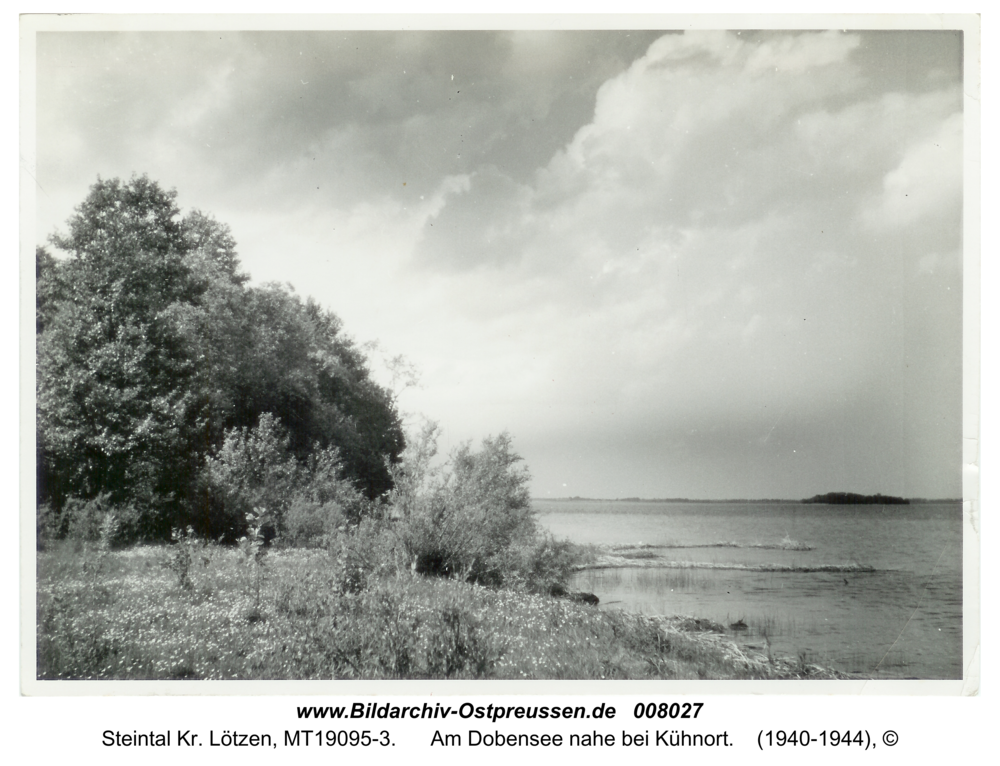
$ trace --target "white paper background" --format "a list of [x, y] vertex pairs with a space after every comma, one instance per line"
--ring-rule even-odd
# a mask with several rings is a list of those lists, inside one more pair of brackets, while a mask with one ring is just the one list
[[[982, 673], [983, 690], [977, 698], [922, 696], [912, 685], [894, 690], [884, 685], [858, 685], [857, 694], [825, 696], [826, 690], [813, 686], [794, 690], [793, 694], [775, 694], [773, 689], [754, 687], [752, 696], [746, 687], [722, 688], [720, 683], [702, 683], [689, 698], [707, 703], [696, 725], [684, 726], [689, 731], [715, 732], [726, 729], [739, 746], [728, 751], [703, 749], [680, 756], [653, 748], [601, 753], [600, 748], [547, 750], [471, 749], [474, 757], [490, 761], [515, 757], [531, 762], [568, 757], [587, 763], [622, 757], [641, 763], [673, 757], [690, 757], [714, 763], [734, 757], [752, 758], [750, 743], [761, 728], [807, 728], [815, 732], [824, 729], [866, 728], [874, 734], [890, 728], [899, 733], [900, 743], [894, 748], [881, 747], [864, 755], [811, 746], [806, 754], [794, 747], [772, 752], [767, 757], [828, 760], [848, 758], [876, 758], [881, 762], [941, 761], [957, 757], [977, 757], [991, 750], [996, 707], [988, 673]], [[339, 700], [324, 696], [272, 695], [273, 686], [258, 684], [261, 696], [155, 697], [103, 697], [104, 687], [86, 688], [86, 697], [23, 697], [17, 669], [30, 646], [18, 646], [22, 635], [32, 635], [33, 628], [20, 635], [16, 619], [10, 619], [3, 633], [5, 664], [2, 704], [6, 717], [7, 748], [18, 762], [28, 759], [49, 762], [75, 757], [158, 762], [178, 757], [176, 750], [105, 748], [100, 745], [101, 732], [108, 728], [126, 732], [184, 728], [207, 733], [208, 729], [269, 732], [280, 738], [281, 731], [301, 727], [293, 712], [298, 704], [333, 704]], [[982, 243], [983, 325], [983, 392], [993, 391], [996, 383], [993, 332], [996, 322], [990, 287], [996, 284], [992, 254], [996, 252], [993, 221], [996, 204], [993, 169], [991, 96], [996, 95], [990, 81], [989, 44], [983, 69], [987, 80], [983, 88], [983, 192], [984, 227]], [[394, 748], [346, 754], [324, 752], [322, 748], [246, 753], [201, 747], [179, 755], [197, 763], [220, 762], [226, 759], [270, 759], [291, 757], [327, 762], [335, 758], [364, 759], [372, 763], [395, 763], [400, 757], [433, 758], [441, 757], [427, 747], [435, 728], [433, 723], [419, 722], [385, 725], [399, 744]], [[610, 688], [586, 697], [537, 698], [539, 704], [555, 702], [590, 705], [606, 701], [619, 707], [616, 724], [588, 727], [583, 721], [575, 724], [499, 724], [495, 727], [450, 720], [438, 727], [444, 733], [460, 733], [468, 730], [545, 731], [563, 733], [594, 729], [616, 733], [657, 728], [631, 720], [630, 711], [637, 700], [663, 700], [678, 688], [666, 683], [640, 686], [638, 696], [613, 694]], [[7, 533], [3, 563], [4, 596], [9, 615], [19, 614], [19, 598], [34, 587], [24, 579], [31, 572], [18, 569], [19, 553], [15, 535]], [[982, 634], [986, 644], [993, 645], [989, 603], [994, 596], [995, 573], [988, 543], [984, 546], [981, 578], [984, 600]], [[6, 478], [11, 505], [15, 505], [18, 424], [14, 405], [8, 406]], [[8, 14], [6, 57], [9, 107], [14, 105], [17, 94], [16, 26]], [[16, 327], [17, 287], [16, 258], [7, 258], [5, 327]], [[850, 6], [839, 3], [835, 11], [926, 11], [920, 4], [911, 3], [902, 8], [899, 4]], [[12, 241], [15, 229], [14, 212], [19, 194], [11, 173], [5, 209]], [[434, 694], [458, 693], [456, 700], [472, 699], [486, 705], [491, 699], [468, 697], [465, 689], [435, 685]], [[18, 334], [10, 329], [3, 335], [8, 360], [18, 355]], [[988, 392], [983, 398], [982, 421], [988, 435], [995, 422]], [[981, 492], [988, 502], [995, 486], [990, 480], [988, 442], [985, 450], [987, 471], [982, 477]], [[351, 694], [378, 693], [380, 702], [386, 689], [380, 684], [360, 684], [351, 689]], [[16, 110], [9, 108], [6, 121], [7, 133], [13, 143], [18, 141]], [[33, 547], [33, 531], [22, 521], [20, 553]], [[138, 8], [121, 4], [104, 4], [86, 10], [133, 11]], [[22, 229], [22, 251], [34, 248], [34, 231]], [[8, 395], [12, 401], [19, 395], [14, 374], [5, 377]], [[521, 704], [529, 701], [527, 697], [492, 697], [494, 703]], [[757, 3], [753, 11], [785, 11], [798, 9]], [[974, 274], [966, 262], [966, 297], [972, 295]], [[424, 692], [430, 688], [415, 682], [404, 685], [407, 692]], [[970, 573], [967, 547], [966, 592], [972, 591], [974, 572]], [[21, 307], [24, 327], [30, 327], [30, 305]], [[174, 3], [164, 10], [187, 11], [186, 3]], [[973, 336], [966, 327], [967, 358]], [[213, 10], [210, 4], [200, 3], [190, 9]], [[531, 693], [545, 692], [545, 685], [532, 685]], [[21, 476], [32, 476], [31, 466], [22, 466]], [[326, 688], [310, 688], [309, 694], [326, 694]], [[709, 3], [700, 3], [696, 10], [714, 10]], [[508, 2], [501, 8], [506, 11], [521, 10]], [[888, 692], [891, 696], [867, 696], [872, 691]], [[775, 19], [765, 19], [759, 26], [771, 26]], [[967, 121], [972, 122], [973, 112], [966, 110]], [[34, 376], [27, 375], [29, 393]], [[285, 3], [280, 10], [293, 10], [293, 6]], [[966, 482], [974, 487], [974, 477], [969, 475]], [[957, 12], [967, 10], [956, 6], [947, 10]], [[941, 691], [925, 683], [926, 691]], [[343, 701], [367, 698], [352, 695]], [[572, 11], [587, 10], [576, 3]], [[159, 693], [172, 692], [160, 684]], [[732, 11], [724, 3], [718, 10]], [[239, 11], [256, 10], [243, 5]], [[545, 8], [535, 2], [531, 9]], [[985, 670], [991, 666], [987, 653]], [[971, 246], [967, 229], [966, 247]], [[417, 702], [411, 697], [402, 704]], [[613, 10], [624, 10], [620, 3]], [[966, 150], [967, 163], [972, 153]], [[516, 690], [504, 688], [505, 694]], [[382, 728], [379, 721], [372, 728]]]

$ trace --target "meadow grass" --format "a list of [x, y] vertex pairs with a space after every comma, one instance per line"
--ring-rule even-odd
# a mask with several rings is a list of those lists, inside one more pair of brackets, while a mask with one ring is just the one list
[[726, 679], [835, 677], [817, 668], [748, 655], [729, 639], [688, 618], [652, 617], [596, 608], [568, 600], [507, 589], [493, 589], [445, 578], [429, 578], [406, 572], [377, 576], [347, 588], [333, 556], [325, 550], [275, 549], [259, 562], [238, 549], [212, 545], [158, 545], [113, 552], [66, 543], [39, 552], [37, 579], [37, 674], [40, 679], [277, 679], [398, 678], [570, 679]]

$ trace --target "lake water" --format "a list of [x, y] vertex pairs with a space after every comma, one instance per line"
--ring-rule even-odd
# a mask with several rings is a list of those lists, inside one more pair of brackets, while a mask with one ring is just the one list
[[619, 566], [578, 573], [572, 587], [599, 595], [602, 608], [622, 608], [642, 613], [690, 615], [710, 619], [727, 626], [745, 624], [727, 632], [740, 643], [780, 655], [875, 678], [957, 679], [962, 677], [962, 508], [960, 502], [890, 506], [844, 506], [790, 503], [675, 503], [535, 500], [541, 525], [558, 537], [578, 542], [614, 546]]

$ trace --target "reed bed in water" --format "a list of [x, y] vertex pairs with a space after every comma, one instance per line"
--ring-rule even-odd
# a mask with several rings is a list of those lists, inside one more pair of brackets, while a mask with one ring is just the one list
[[613, 553], [604, 553], [597, 556], [593, 562], [579, 567], [579, 569], [612, 569], [635, 568], [684, 569], [707, 569], [764, 572], [808, 573], [823, 572], [868, 573], [877, 571], [875, 567], [854, 562], [835, 564], [804, 565], [772, 563], [713, 562], [679, 561], [667, 559], [658, 556], [650, 557], [645, 556], [633, 558]]

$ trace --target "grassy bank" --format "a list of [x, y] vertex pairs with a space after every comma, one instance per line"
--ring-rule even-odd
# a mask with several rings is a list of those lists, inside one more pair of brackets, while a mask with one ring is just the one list
[[425, 577], [408, 572], [356, 581], [339, 569], [339, 559], [324, 550], [275, 550], [261, 557], [233, 548], [198, 544], [143, 546], [113, 552], [67, 542], [38, 553], [37, 672], [41, 679], [319, 679], [350, 678], [623, 679], [738, 679], [834, 677], [816, 667], [746, 654], [703, 621], [678, 618], [649, 618], [510, 589], [493, 589], [445, 578]]

